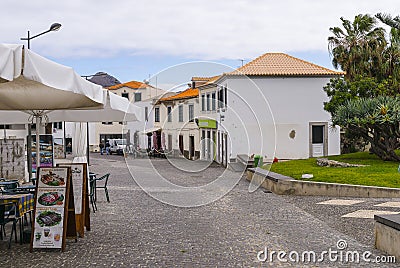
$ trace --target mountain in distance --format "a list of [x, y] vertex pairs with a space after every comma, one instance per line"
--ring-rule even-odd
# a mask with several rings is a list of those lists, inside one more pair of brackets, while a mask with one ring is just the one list
[[104, 87], [108, 87], [116, 85], [121, 83], [118, 79], [104, 72], [98, 72], [94, 75], [89, 79], [87, 79], [93, 83], [100, 85]]

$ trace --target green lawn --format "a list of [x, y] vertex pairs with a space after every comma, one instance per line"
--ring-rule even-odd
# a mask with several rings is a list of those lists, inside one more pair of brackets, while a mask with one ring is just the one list
[[316, 164], [316, 159], [312, 158], [304, 160], [294, 160], [276, 163], [272, 164], [271, 171], [295, 178], [296, 179], [301, 179], [302, 174], [308, 173], [314, 176], [310, 181], [364, 185], [400, 188], [400, 174], [398, 171], [399, 163], [395, 162], [382, 161], [375, 156], [366, 152], [358, 152], [360, 153], [344, 154], [344, 155], [328, 157], [330, 159], [348, 163], [370, 165], [366, 167], [353, 167], [349, 168], [329, 167], [321, 167]]

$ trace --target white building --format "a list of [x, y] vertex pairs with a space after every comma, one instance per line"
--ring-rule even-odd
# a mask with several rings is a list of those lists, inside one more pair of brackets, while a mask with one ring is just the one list
[[218, 125], [219, 116], [217, 110], [221, 105], [223, 103], [218, 102], [219, 90], [214, 83], [221, 76], [217, 76], [213, 77], [192, 77], [192, 85], [198, 87], [199, 91], [200, 109], [199, 115], [197, 119], [197, 123], [199, 128], [201, 140], [201, 149], [200, 158], [204, 160], [214, 160], [220, 163], [227, 162], [222, 159], [225, 156], [221, 154], [217, 154], [218, 140], [223, 145], [226, 138], [226, 134], [223, 134], [220, 138], [219, 136], [221, 132], [217, 132], [218, 126], [220, 129], [222, 125]]
[[185, 158], [193, 160], [200, 158], [200, 142], [199, 131], [195, 120], [199, 113], [199, 108], [198, 89], [194, 88], [189, 88], [189, 89], [167, 97], [161, 98], [154, 107], [155, 130], [153, 134], [154, 136], [155, 144], [153, 144], [155, 149], [160, 148], [169, 153], [170, 155], [177, 156], [183, 155]]
[[[89, 141], [90, 151], [100, 151], [99, 146], [100, 142], [105, 143], [107, 139], [118, 138], [125, 138], [136, 148], [148, 148], [148, 138], [144, 130], [153, 127], [153, 117], [149, 117], [153, 106], [153, 99], [157, 99], [163, 96], [166, 91], [161, 89], [157, 89], [148, 84], [136, 81], [129, 81], [131, 82], [124, 83], [109, 87], [108, 89], [114, 93], [130, 100], [132, 104], [140, 107], [136, 114], [138, 121], [132, 122], [112, 122], [90, 123], [88, 128], [89, 136]], [[52, 123], [53, 130], [48, 129], [46, 133], [52, 133], [55, 141], [62, 141], [65, 135], [66, 144], [72, 143], [72, 139], [74, 130], [74, 123], [65, 122], [65, 132], [64, 129], [64, 124], [61, 122]]]
[[93, 149], [98, 151], [98, 146], [101, 142], [105, 143], [106, 140], [113, 138], [127, 138], [129, 142], [136, 148], [148, 148], [148, 139], [143, 130], [153, 127], [153, 119], [149, 115], [151, 112], [153, 99], [157, 99], [167, 92], [161, 89], [156, 88], [148, 84], [136, 81], [129, 81], [131, 82], [124, 83], [109, 87], [108, 89], [118, 95], [127, 98], [135, 105], [139, 106], [141, 108], [137, 115], [139, 122], [104, 122], [95, 124], [94, 135], [94, 141], [89, 143], [95, 145]]
[[281, 159], [295, 159], [340, 154], [340, 132], [338, 127], [332, 128], [330, 114], [323, 109], [323, 103], [329, 99], [323, 89], [331, 78], [339, 76], [344, 74], [302, 60], [282, 53], [266, 53], [233, 72], [223, 74], [215, 80], [199, 87], [199, 93], [202, 109], [201, 116], [205, 116], [212, 120], [216, 120], [215, 124], [210, 122], [211, 125], [217, 125], [217, 129], [207, 129], [202, 135], [202, 139], [209, 139], [209, 143], [215, 143], [214, 147], [207, 145], [202, 148], [201, 155], [207, 158], [212, 154], [216, 161], [225, 165], [239, 154], [251, 155], [258, 154], [270, 159], [274, 157]]

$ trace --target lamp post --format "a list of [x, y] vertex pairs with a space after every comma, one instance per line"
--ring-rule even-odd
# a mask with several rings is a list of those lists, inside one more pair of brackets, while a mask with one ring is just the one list
[[28, 41], [28, 49], [30, 49], [30, 40], [35, 38], [52, 31], [58, 31], [61, 27], [62, 25], [59, 23], [53, 23], [48, 30], [33, 36], [30, 36], [30, 31], [28, 30], [27, 34], [27, 38], [21, 38], [20, 40]]
[[[32, 147], [31, 149], [32, 143], [32, 131], [31, 124], [28, 124], [28, 136], [27, 140], [28, 146], [27, 145], [28, 153], [27, 151], [28, 156], [27, 158], [28, 164], [28, 168], [29, 172], [28, 172], [30, 182], [32, 179], [32, 161], [31, 157], [32, 153]], [[37, 34], [33, 36], [30, 36], [30, 32], [28, 29], [27, 34], [27, 38], [20, 38], [20, 40], [27, 41], [28, 43], [28, 49], [30, 49], [30, 40], [50, 32], [53, 31], [57, 31], [63, 26], [59, 23], [53, 23], [48, 30], [45, 31], [41, 33]], [[36, 141], [36, 146], [40, 146], [40, 141]], [[36, 161], [40, 161], [40, 155], [36, 157]], [[39, 131], [39, 127], [40, 126], [36, 125], [36, 131]], [[39, 163], [40, 164], [41, 163], [37, 162], [37, 167]]]

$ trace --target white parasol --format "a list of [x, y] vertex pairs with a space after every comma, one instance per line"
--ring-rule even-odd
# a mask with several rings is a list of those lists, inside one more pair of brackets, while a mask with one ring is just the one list
[[[129, 102], [126, 98], [117, 95], [103, 88], [103, 92], [105, 103], [102, 108], [98, 108], [90, 109], [91, 108], [68, 110], [63, 110], [47, 111], [46, 115], [49, 122], [57, 122], [61, 121], [72, 122], [116, 122], [125, 121], [129, 122], [138, 120], [136, 115], [139, 113], [141, 108], [134, 104]], [[0, 124], [23, 124], [29, 121], [30, 116], [31, 115], [23, 111], [0, 111]]]
[[[23, 49], [23, 45], [10, 45], [0, 44], [0, 110], [18, 111], [22, 111], [30, 115], [29, 121], [36, 119], [37, 130], [44, 117], [47, 117], [50, 112], [56, 110], [82, 109], [86, 108], [95, 109], [100, 109], [104, 107], [104, 94], [101, 86], [96, 85], [82, 78], [74, 72], [72, 68], [61, 65], [44, 58], [29, 50]], [[36, 131], [36, 162], [38, 167], [40, 166], [39, 139], [39, 131]]]

